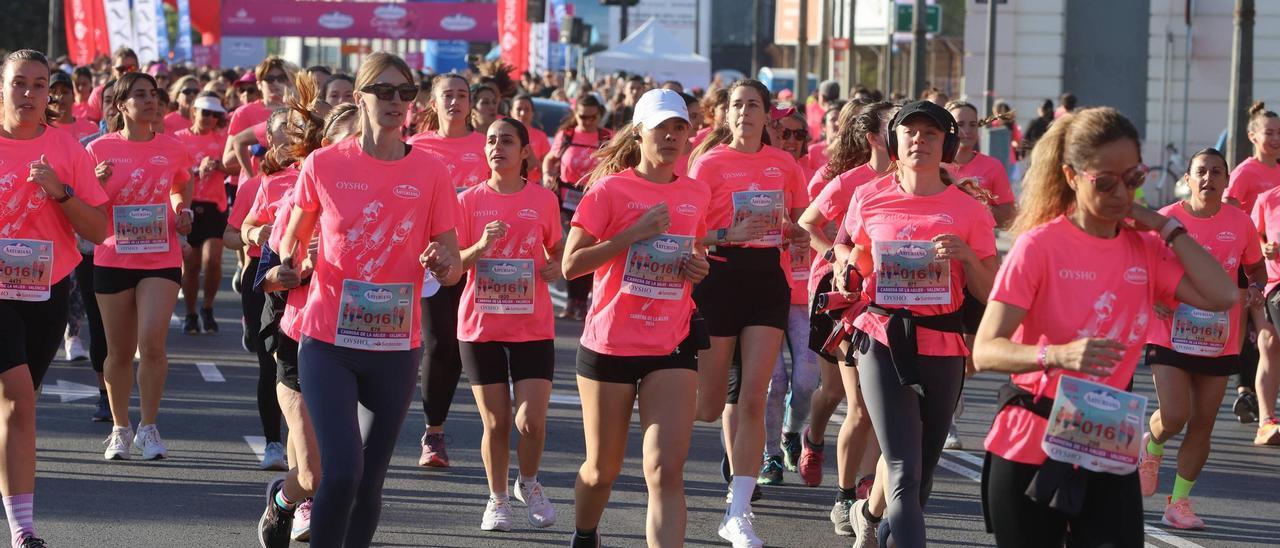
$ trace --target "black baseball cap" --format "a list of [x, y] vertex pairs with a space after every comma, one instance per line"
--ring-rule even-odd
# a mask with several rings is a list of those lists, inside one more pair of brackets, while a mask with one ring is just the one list
[[69, 74], [61, 70], [55, 70], [50, 74], [49, 85], [50, 88], [59, 84], [65, 85], [69, 88], [75, 89], [74, 88], [73, 80]]
[[912, 117], [919, 116], [925, 116], [930, 120], [941, 130], [945, 133], [951, 134], [958, 133], [958, 124], [949, 111], [933, 102], [920, 100], [905, 104], [892, 119], [888, 127], [890, 133], [900, 124]]

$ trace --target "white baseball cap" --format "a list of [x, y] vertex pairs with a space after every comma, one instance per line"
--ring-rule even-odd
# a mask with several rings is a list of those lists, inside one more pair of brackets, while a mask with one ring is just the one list
[[203, 96], [196, 98], [193, 104], [193, 109], [203, 110], [225, 114], [226, 110], [222, 105], [218, 98], [210, 96]]
[[685, 101], [680, 93], [667, 89], [652, 89], [643, 94], [635, 105], [632, 122], [646, 129], [652, 129], [670, 118], [678, 118], [688, 122], [688, 113]]

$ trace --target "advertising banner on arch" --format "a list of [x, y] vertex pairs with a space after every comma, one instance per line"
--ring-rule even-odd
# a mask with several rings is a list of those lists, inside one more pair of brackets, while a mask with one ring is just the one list
[[460, 40], [482, 42], [499, 40], [496, 4], [431, 2], [411, 3], [352, 2], [323, 2], [288, 0], [223, 0], [221, 33], [225, 36], [284, 36], [362, 38]]

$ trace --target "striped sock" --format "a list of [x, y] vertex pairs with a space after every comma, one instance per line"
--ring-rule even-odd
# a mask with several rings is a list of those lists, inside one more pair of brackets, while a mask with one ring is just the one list
[[279, 489], [273, 498], [276, 505], [282, 510], [286, 512], [292, 512], [295, 508], [297, 503], [287, 498], [287, 497], [284, 493], [283, 488]]
[[25, 538], [36, 535], [33, 523], [33, 494], [22, 494], [18, 495], [3, 497], [3, 503], [11, 534], [11, 543], [14, 548], [19, 548]]

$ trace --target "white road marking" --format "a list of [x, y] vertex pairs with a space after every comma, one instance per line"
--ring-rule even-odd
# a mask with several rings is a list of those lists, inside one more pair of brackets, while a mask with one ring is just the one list
[[51, 385], [46, 383], [42, 386], [41, 393], [44, 395], [58, 396], [61, 403], [65, 403], [88, 398], [99, 395], [97, 387], [77, 383], [60, 379]]
[[196, 365], [205, 382], [225, 382], [225, 379], [214, 363], [206, 362], [197, 362]]
[[[971, 453], [965, 451], [945, 450], [942, 458], [938, 461], [938, 466], [975, 482], [981, 482], [981, 468], [983, 464], [983, 459]], [[1178, 537], [1168, 532], [1148, 524], [1144, 524], [1146, 535], [1157, 540], [1179, 548], [1205, 548], [1200, 545], [1191, 541]], [[955, 461], [961, 461], [978, 467], [977, 470]], [[1155, 545], [1148, 542], [1144, 546], [1154, 548], [1159, 548]]]
[[554, 306], [563, 308], [565, 306], [567, 299], [567, 292], [560, 290], [556, 285], [549, 285], [549, 291], [552, 302]]
[[264, 455], [266, 440], [264, 436], [253, 436], [247, 435], [243, 438], [249, 446], [260, 462]]

